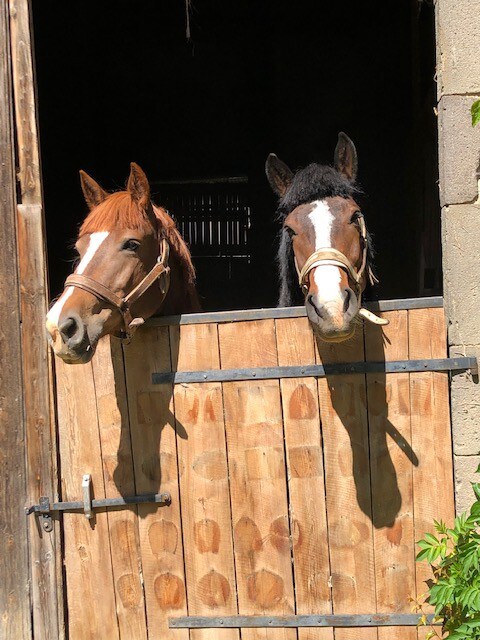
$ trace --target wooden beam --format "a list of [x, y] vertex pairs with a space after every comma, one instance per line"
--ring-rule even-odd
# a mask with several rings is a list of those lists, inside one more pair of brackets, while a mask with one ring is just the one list
[[11, 23], [11, 38], [15, 113], [16, 123], [16, 132], [18, 148], [19, 172], [18, 176], [21, 190], [21, 200], [23, 204], [40, 204], [42, 199], [36, 106], [35, 97], [35, 86], [33, 66], [32, 35], [30, 24], [29, 0], [9, 0]]
[[[18, 177], [22, 203], [18, 205], [18, 246], [22, 323], [22, 349], [23, 361], [27, 473], [26, 477], [28, 498], [31, 503], [39, 501], [40, 496], [47, 496], [52, 500], [59, 500], [56, 461], [56, 423], [53, 402], [52, 363], [43, 328], [48, 304], [48, 286], [45, 239], [45, 225], [42, 203], [42, 194], [36, 107], [32, 36], [29, 0], [8, 0], [9, 5], [15, 118], [19, 172]], [[39, 531], [35, 519], [29, 521], [29, 539], [33, 625], [35, 640], [60, 639], [64, 637], [63, 604], [63, 584], [60, 533], [60, 522], [55, 520], [53, 532]]]
[[0, 255], [0, 348], [2, 362], [0, 369], [0, 464], [2, 470], [0, 476], [0, 529], [3, 543], [0, 555], [0, 637], [30, 639], [32, 635], [30, 619], [28, 546], [26, 517], [23, 511], [26, 497], [23, 398], [18, 264], [17, 260], [16, 209], [12, 101], [10, 39], [7, 2], [0, 2], [0, 218], [0, 241], [2, 248]]

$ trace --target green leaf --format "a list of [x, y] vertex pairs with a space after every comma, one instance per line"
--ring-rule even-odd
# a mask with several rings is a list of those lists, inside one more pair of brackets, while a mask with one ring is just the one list
[[419, 562], [427, 559], [430, 552], [430, 547], [427, 549], [425, 549], [419, 552], [416, 557], [416, 561]]
[[[476, 126], [480, 120], [480, 100], [477, 100], [472, 104], [471, 109], [472, 122], [472, 126]], [[478, 468], [476, 472], [479, 472]]]
[[434, 535], [430, 533], [426, 533], [425, 536], [425, 540], [431, 544], [432, 545], [438, 545], [439, 541], [438, 540]]
[[[476, 498], [480, 500], [480, 483], [471, 483], [473, 491], [474, 491]], [[480, 114], [479, 117], [480, 119]]]

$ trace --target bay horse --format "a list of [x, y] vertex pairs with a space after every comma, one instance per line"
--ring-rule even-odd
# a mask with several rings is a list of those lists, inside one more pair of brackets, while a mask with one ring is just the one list
[[379, 318], [361, 306], [361, 297], [369, 277], [372, 284], [377, 281], [370, 266], [371, 244], [361, 209], [355, 199], [359, 191], [355, 183], [357, 171], [357, 154], [354, 144], [345, 133], [340, 132], [334, 155], [334, 167], [313, 163], [295, 173], [273, 153], [266, 160], [266, 174], [270, 185], [279, 198], [277, 216], [282, 225], [278, 254], [280, 285], [279, 307], [286, 307], [304, 302], [308, 317], [317, 335], [325, 341], [339, 342], [350, 339], [361, 317], [377, 324], [387, 324], [386, 320]]
[[66, 279], [64, 291], [49, 311], [46, 318], [47, 336], [55, 354], [69, 364], [87, 363], [93, 357], [98, 340], [107, 334], [128, 337], [149, 317], [158, 311], [163, 315], [197, 312], [200, 308], [195, 286], [195, 272], [187, 246], [177, 230], [175, 223], [166, 210], [154, 204], [150, 196], [150, 188], [146, 175], [136, 163], [132, 163], [126, 190], [108, 194], [95, 180], [80, 170], [81, 185], [89, 212], [80, 228], [76, 246], [80, 259], [73, 274]]

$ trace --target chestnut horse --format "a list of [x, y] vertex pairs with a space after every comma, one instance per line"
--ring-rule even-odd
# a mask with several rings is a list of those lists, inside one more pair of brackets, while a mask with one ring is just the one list
[[354, 144], [344, 133], [340, 133], [334, 155], [334, 167], [312, 164], [294, 174], [275, 154], [270, 154], [266, 162], [266, 174], [272, 188], [280, 199], [277, 215], [282, 227], [278, 257], [280, 284], [279, 306], [291, 306], [303, 300], [310, 321], [317, 334], [326, 341], [339, 342], [351, 338], [360, 316], [379, 325], [387, 322], [361, 307], [361, 297], [368, 278], [374, 283], [375, 279], [370, 265], [371, 247], [363, 216], [355, 197], [358, 192], [355, 183], [357, 168], [357, 156]]
[[82, 189], [90, 211], [81, 226], [76, 245], [79, 256], [79, 262], [73, 274], [66, 279], [64, 291], [47, 314], [46, 324], [49, 341], [56, 355], [71, 364], [88, 362], [93, 356], [98, 340], [108, 334], [128, 337], [147, 318], [158, 312], [165, 315], [195, 312], [200, 307], [195, 287], [195, 273], [190, 254], [173, 221], [166, 210], [153, 204], [151, 200], [149, 183], [142, 169], [133, 162], [126, 190], [109, 194], [84, 172], [80, 172]]

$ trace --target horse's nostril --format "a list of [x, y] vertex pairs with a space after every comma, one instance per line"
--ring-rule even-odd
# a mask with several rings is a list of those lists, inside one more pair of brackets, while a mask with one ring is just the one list
[[78, 322], [72, 317], [68, 317], [59, 327], [60, 333], [64, 339], [66, 343], [78, 333], [80, 328]]
[[316, 313], [319, 317], [323, 319], [325, 316], [325, 310], [323, 306], [317, 307], [315, 304], [312, 293], [307, 296], [307, 300], [309, 303], [314, 309]]
[[344, 315], [348, 311], [350, 304], [352, 292], [348, 287], [344, 291], [344, 300], [343, 309]]

